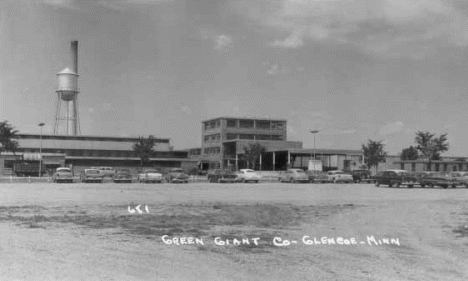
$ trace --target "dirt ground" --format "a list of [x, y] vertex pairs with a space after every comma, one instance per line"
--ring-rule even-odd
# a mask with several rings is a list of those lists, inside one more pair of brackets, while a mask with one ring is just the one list
[[[105, 184], [0, 183], [0, 275], [2, 280], [468, 280], [468, 188], [445, 189], [401, 188], [376, 187], [370, 184], [293, 184], [271, 183], [249, 184], [219, 184], [201, 183], [179, 184]], [[278, 246], [274, 242], [289, 243], [284, 240], [290, 241], [289, 245]], [[174, 237], [178, 238], [179, 245], [174, 244]], [[221, 240], [230, 245], [218, 245]], [[162, 240], [171, 239], [172, 245]], [[140, 205], [141, 214], [135, 208]]]

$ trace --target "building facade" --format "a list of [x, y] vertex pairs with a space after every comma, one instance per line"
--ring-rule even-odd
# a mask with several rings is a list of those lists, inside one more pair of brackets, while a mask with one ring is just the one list
[[[93, 166], [110, 166], [116, 168], [120, 167], [124, 168], [138, 169], [141, 165], [140, 159], [133, 149], [133, 146], [140, 138], [120, 137], [86, 136], [66, 135], [48, 135], [26, 134], [18, 134], [15, 140], [19, 142], [19, 147], [15, 153], [7, 152], [2, 152], [0, 156], [0, 170], [5, 169], [12, 169], [15, 161], [21, 160], [26, 161], [39, 161], [42, 157], [42, 162], [46, 167], [48, 171], [53, 171], [55, 168], [64, 166], [71, 167], [75, 173], [80, 172], [82, 169]], [[188, 152], [184, 150], [178, 151], [170, 149], [170, 143], [169, 139], [157, 138], [155, 140], [154, 153], [148, 162], [145, 166], [167, 169], [174, 167], [180, 167], [186, 169], [196, 167], [197, 162], [193, 160], [188, 159]]]
[[[233, 167], [237, 169], [246, 168], [247, 163], [243, 159], [244, 147], [252, 143], [259, 143], [266, 148], [266, 152], [261, 155], [255, 169], [260, 170], [283, 170], [288, 167], [308, 169], [309, 160], [313, 160], [313, 149], [303, 149], [303, 143], [299, 141], [287, 141], [287, 121], [280, 119], [245, 118], [229, 117], [220, 117], [202, 121], [202, 144], [201, 148], [188, 149], [190, 159], [197, 159], [199, 169], [204, 170]], [[361, 165], [364, 153], [360, 150], [316, 149], [316, 159], [321, 160], [325, 170], [340, 169], [356, 169]]]

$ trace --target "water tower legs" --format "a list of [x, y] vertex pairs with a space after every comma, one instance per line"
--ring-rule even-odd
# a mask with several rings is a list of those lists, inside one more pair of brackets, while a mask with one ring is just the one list
[[[77, 135], [80, 131], [78, 120], [77, 99], [77, 95], [75, 95], [73, 99], [65, 102], [62, 98], [62, 93], [58, 92], [55, 116], [54, 134], [59, 134], [60, 122], [63, 121], [66, 123], [66, 131], [65, 131], [67, 135]], [[62, 116], [61, 113], [62, 109], [65, 109], [65, 116]], [[61, 103], [64, 102], [64, 104]]]

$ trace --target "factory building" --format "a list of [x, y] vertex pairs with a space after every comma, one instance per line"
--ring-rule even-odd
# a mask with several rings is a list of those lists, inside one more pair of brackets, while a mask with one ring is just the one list
[[[14, 165], [15, 161], [21, 160], [26, 161], [39, 161], [42, 157], [42, 163], [50, 174], [56, 167], [71, 167], [76, 174], [85, 168], [93, 166], [109, 166], [115, 168], [129, 168], [136, 171], [141, 167], [140, 159], [133, 150], [133, 146], [140, 138], [122, 137], [88, 136], [68, 135], [49, 135], [29, 134], [18, 134], [15, 140], [19, 142], [19, 147], [15, 154], [11, 152], [2, 152], [0, 156], [0, 174], [5, 174], [5, 171], [11, 171]], [[160, 168], [162, 170], [166, 170], [173, 167], [180, 167], [188, 170], [196, 166], [197, 161], [188, 159], [188, 152], [184, 150], [179, 151], [171, 149], [170, 143], [169, 139], [157, 138], [155, 140], [154, 153], [145, 166]]]
[[[202, 121], [202, 148], [194, 148], [189, 150], [189, 158], [198, 160], [199, 169], [206, 170], [218, 168], [222, 169], [233, 166], [240, 169], [246, 167], [246, 163], [242, 158], [244, 147], [251, 143], [261, 143], [266, 149], [266, 153], [262, 154], [256, 170], [283, 170], [288, 167], [295, 168], [307, 168], [309, 161], [313, 159], [313, 149], [304, 149], [301, 141], [287, 141], [287, 121], [280, 119], [247, 118], [231, 117], [219, 117], [213, 119]], [[324, 170], [341, 169], [356, 169], [361, 165], [363, 158], [363, 152], [359, 150], [317, 149], [315, 160], [321, 160]]]

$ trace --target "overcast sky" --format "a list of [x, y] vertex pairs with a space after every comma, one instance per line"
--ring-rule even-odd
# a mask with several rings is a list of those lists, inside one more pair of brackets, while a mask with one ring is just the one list
[[45, 122], [44, 133], [52, 133], [56, 99], [56, 72], [71, 66], [70, 40], [79, 40], [79, 112], [82, 135], [132, 136], [153, 134], [158, 137], [169, 138], [176, 149], [199, 147], [201, 143], [201, 120], [222, 116], [240, 116], [288, 119], [288, 140], [303, 141], [306, 149], [314, 146], [310, 129], [321, 129], [316, 139], [317, 148], [359, 149], [368, 139], [385, 141], [388, 153], [395, 154], [414, 143], [415, 130], [428, 130], [438, 134], [446, 132], [451, 146], [448, 155], [468, 155], [468, 103], [467, 90], [468, 0], [166, 0], [1, 0], [0, 7], [0, 120], [8, 120], [23, 133], [40, 133], [36, 123]]

